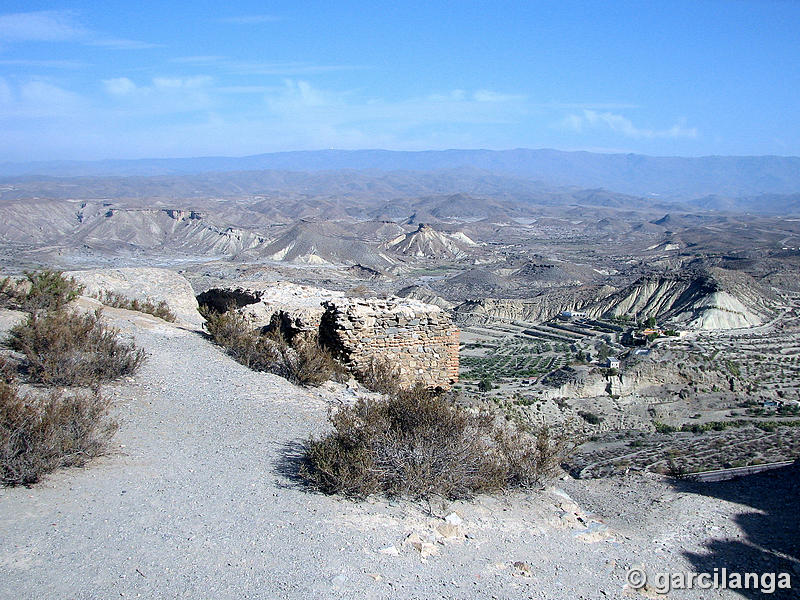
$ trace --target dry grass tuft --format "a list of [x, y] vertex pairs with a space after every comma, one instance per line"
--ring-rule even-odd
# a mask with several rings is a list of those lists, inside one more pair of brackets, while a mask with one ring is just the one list
[[163, 300], [158, 302], [148, 299], [144, 300], [132, 299], [114, 291], [105, 290], [96, 296], [99, 301], [107, 306], [140, 312], [155, 316], [169, 322], [176, 322], [176, 316], [170, 309], [167, 303]]
[[38, 399], [28, 395], [21, 395], [16, 386], [0, 381], [0, 481], [7, 485], [28, 485], [36, 482], [45, 474], [63, 466], [82, 466], [90, 459], [106, 452], [110, 440], [116, 431], [118, 424], [108, 419], [109, 401], [97, 391], [89, 394], [66, 396], [59, 391], [53, 391], [46, 399]]

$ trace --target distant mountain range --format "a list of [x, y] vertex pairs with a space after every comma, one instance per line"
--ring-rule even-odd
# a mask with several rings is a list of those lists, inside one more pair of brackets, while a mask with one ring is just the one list
[[421, 151], [415, 152], [376, 150], [329, 150], [274, 153], [235, 158], [228, 157], [87, 161], [62, 161], [0, 164], [0, 177], [47, 176], [51, 177], [168, 176], [237, 171], [298, 171], [309, 172], [351, 170], [373, 170], [382, 172], [474, 169], [505, 177], [540, 182], [545, 185], [604, 189], [626, 194], [670, 200], [691, 200], [713, 196], [717, 198], [736, 198], [769, 194], [800, 194], [800, 157], [762, 156], [659, 157], [631, 154], [609, 154], [548, 150], [515, 149], [502, 151], [472, 150]]

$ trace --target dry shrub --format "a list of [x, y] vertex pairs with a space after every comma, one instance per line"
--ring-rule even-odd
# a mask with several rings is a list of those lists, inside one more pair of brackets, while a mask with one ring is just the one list
[[356, 378], [370, 391], [386, 394], [390, 394], [398, 391], [398, 374], [389, 361], [382, 358], [372, 357], [366, 367], [359, 369], [356, 373]]
[[12, 328], [7, 343], [12, 349], [25, 355], [28, 375], [32, 380], [50, 385], [77, 385], [88, 386], [134, 373], [144, 360], [144, 352], [131, 343], [120, 341], [117, 330], [101, 323], [100, 311], [83, 315], [61, 310], [43, 313], [35, 312], [29, 315], [26, 321]]
[[307, 442], [302, 475], [321, 491], [361, 498], [374, 494], [419, 498], [437, 495], [452, 499], [468, 498], [477, 493], [488, 493], [514, 488], [529, 488], [540, 485], [557, 471], [562, 457], [546, 430], [542, 430], [536, 438], [497, 424], [492, 414], [485, 412], [473, 412], [418, 384], [410, 390], [398, 390], [387, 398], [378, 400], [359, 399], [354, 405], [340, 409], [329, 417], [334, 430], [323, 438]]
[[107, 306], [140, 312], [155, 316], [169, 322], [176, 322], [176, 316], [170, 309], [166, 301], [162, 300], [157, 302], [150, 299], [141, 300], [129, 298], [120, 293], [106, 290], [96, 296], [98, 300]]
[[28, 395], [21, 395], [15, 386], [0, 381], [0, 480], [7, 485], [31, 484], [37, 482], [42, 475], [62, 466], [82, 466], [90, 459], [104, 453], [118, 425], [108, 418], [109, 401], [97, 391], [90, 394], [65, 396], [59, 391], [53, 391], [47, 398], [38, 399]]
[[297, 384], [307, 386], [317, 386], [331, 379], [339, 379], [343, 377], [344, 369], [327, 349], [320, 345], [317, 336], [296, 336], [291, 345], [278, 330], [262, 333], [254, 328], [251, 322], [244, 316], [232, 310], [221, 313], [206, 309], [201, 311], [206, 320], [205, 327], [215, 343], [225, 348], [228, 354], [238, 362], [254, 370], [270, 372], [286, 378]]
[[345, 381], [347, 372], [343, 365], [337, 361], [329, 350], [321, 346], [317, 335], [296, 336], [291, 345], [286, 342], [280, 332], [276, 331], [269, 336], [275, 342], [279, 350], [285, 377], [296, 384], [306, 386], [317, 386], [329, 380]]
[[20, 308], [21, 300], [24, 296], [20, 289], [19, 282], [7, 276], [0, 279], [0, 308], [12, 309], [16, 309]]
[[260, 338], [247, 318], [232, 310], [224, 312], [218, 312], [201, 305], [200, 312], [205, 320], [204, 327], [213, 341], [224, 348], [231, 357], [245, 366], [258, 370], [258, 358], [263, 353], [259, 352]]
[[72, 278], [66, 278], [60, 271], [45, 270], [34, 272], [25, 272], [26, 279], [6, 277], [0, 279], [0, 307], [21, 310], [29, 312], [60, 310], [78, 297], [84, 288]]

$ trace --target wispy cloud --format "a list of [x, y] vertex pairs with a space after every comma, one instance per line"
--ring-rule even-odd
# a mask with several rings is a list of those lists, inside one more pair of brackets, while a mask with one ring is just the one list
[[250, 25], [267, 23], [279, 21], [280, 17], [272, 16], [274, 15], [258, 14], [256, 15], [245, 15], [226, 17], [218, 19], [219, 22], [225, 23], [245, 25]]
[[66, 41], [80, 39], [88, 33], [86, 29], [76, 22], [73, 13], [68, 11], [39, 11], [32, 12], [0, 15], [0, 40], [8, 42], [43, 41]]
[[13, 66], [36, 67], [63, 69], [79, 69], [88, 66], [88, 63], [82, 61], [68, 60], [47, 60], [25, 59], [0, 59], [0, 65]]
[[198, 55], [194, 56], [189, 56], [177, 57], [170, 59], [170, 62], [180, 64], [198, 64], [202, 65], [217, 64], [226, 59], [226, 57], [217, 55]]
[[52, 119], [69, 118], [88, 109], [88, 103], [78, 94], [63, 88], [47, 80], [38, 78], [13, 85], [6, 79], [0, 77], [0, 122], [21, 121], [27, 119]]
[[346, 71], [362, 70], [370, 67], [360, 65], [310, 64], [312, 63], [292, 62], [262, 63], [258, 62], [234, 62], [227, 63], [228, 68], [235, 72], [243, 74], [260, 75], [276, 75], [280, 76], [305, 75]]
[[377, 98], [364, 98], [353, 92], [336, 92], [318, 88], [304, 80], [285, 79], [283, 88], [268, 96], [266, 102], [272, 113], [283, 119], [291, 119], [298, 123], [324, 125], [331, 127], [349, 127], [359, 124], [367, 124], [399, 130], [424, 124], [507, 124], [520, 119], [527, 109], [522, 95], [503, 94], [486, 90], [475, 92], [457, 90], [420, 97], [392, 100]]
[[165, 46], [163, 44], [159, 44], [134, 40], [118, 38], [100, 38], [87, 41], [87, 45], [102, 47], [117, 50], [135, 50], [156, 48]]
[[102, 83], [107, 93], [116, 96], [123, 96], [134, 92], [137, 88], [136, 84], [130, 79], [126, 77], [121, 77], [104, 80]]
[[34, 42], [74, 42], [86, 45], [122, 50], [136, 50], [156, 47], [159, 45], [147, 42], [109, 37], [88, 28], [81, 23], [74, 12], [63, 10], [48, 10], [31, 12], [0, 15], [0, 42], [11, 43]]
[[537, 107], [561, 110], [586, 110], [605, 111], [616, 110], [639, 109], [640, 105], [632, 103], [616, 102], [549, 102], [547, 103], [536, 103]]
[[681, 123], [677, 123], [666, 129], [639, 128], [629, 119], [619, 114], [585, 109], [579, 114], [571, 114], [565, 117], [560, 123], [561, 127], [577, 132], [607, 130], [630, 138], [643, 139], [670, 138], [696, 138], [698, 134], [697, 129], [688, 127]]
[[132, 117], [159, 114], [178, 114], [211, 109], [218, 104], [213, 78], [205, 74], [187, 77], [155, 77], [143, 84], [139, 84], [127, 77], [120, 77], [103, 80], [102, 84], [109, 100], [114, 103], [112, 110], [121, 111]]
[[526, 96], [514, 94], [506, 94], [495, 92], [496, 91], [482, 89], [474, 92], [473, 99], [478, 102], [491, 102], [496, 103], [517, 102], [526, 100]]
[[366, 65], [332, 64], [321, 64], [287, 61], [282, 62], [234, 60], [224, 56], [215, 55], [175, 57], [169, 61], [178, 64], [187, 64], [212, 67], [229, 73], [245, 75], [286, 76], [302, 76], [326, 73], [354, 71], [369, 69]]

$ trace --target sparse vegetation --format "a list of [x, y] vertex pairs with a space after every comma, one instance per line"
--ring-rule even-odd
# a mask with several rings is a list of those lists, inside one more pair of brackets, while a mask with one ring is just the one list
[[87, 314], [79, 314], [61, 310], [53, 310], [43, 313], [35, 312], [30, 314], [26, 321], [12, 328], [7, 343], [10, 348], [25, 355], [27, 374], [31, 380], [49, 385], [73, 385], [90, 386], [134, 373], [144, 361], [144, 352], [136, 348], [134, 344], [120, 341], [117, 330], [102, 324], [99, 311]]
[[369, 390], [375, 392], [387, 394], [397, 389], [397, 378], [398, 374], [389, 361], [378, 357], [373, 357], [366, 366], [356, 372], [356, 377], [361, 384]]
[[30, 285], [22, 300], [22, 309], [29, 312], [42, 311], [57, 311], [61, 310], [78, 297], [83, 289], [73, 278], [66, 278], [61, 272], [49, 270], [25, 273]]
[[587, 411], [578, 411], [578, 415], [585, 421], [590, 424], [594, 425], [598, 425], [602, 422], [602, 418], [594, 413]]
[[60, 271], [45, 270], [25, 273], [26, 280], [13, 280], [9, 277], [5, 277], [0, 280], [0, 306], [30, 312], [61, 310], [78, 297], [83, 289], [73, 278], [66, 278]]
[[224, 348], [230, 356], [240, 363], [254, 370], [274, 373], [300, 385], [309, 386], [319, 385], [331, 379], [341, 379], [344, 375], [344, 368], [334, 357], [330, 351], [321, 346], [316, 336], [296, 336], [291, 345], [278, 330], [265, 333], [255, 330], [247, 318], [232, 310], [221, 313], [203, 308], [202, 313], [206, 320], [205, 327], [214, 342]]
[[5, 485], [26, 485], [35, 483], [45, 474], [61, 466], [82, 466], [90, 459], [104, 453], [110, 440], [117, 428], [116, 423], [108, 419], [108, 400], [97, 391], [86, 394], [68, 396], [59, 391], [53, 391], [45, 398], [40, 399], [30, 395], [22, 395], [16, 386], [0, 381], [0, 478]]
[[[0, 479], [6, 485], [28, 485], [36, 482], [45, 474], [61, 466], [80, 466], [104, 452], [118, 425], [108, 418], [109, 401], [100, 393], [99, 384], [135, 372], [144, 361], [144, 352], [134, 345], [120, 340], [117, 330], [102, 323], [100, 310], [87, 314], [74, 313], [67, 307], [83, 290], [73, 279], [55, 271], [26, 273], [27, 282], [13, 283], [7, 278], [0, 283], [3, 304], [29, 312], [27, 319], [10, 330], [6, 345], [25, 356], [20, 365], [18, 359], [4, 356], [0, 359]], [[59, 388], [22, 394], [15, 383], [21, 367], [28, 380], [50, 386], [91, 386], [91, 392], [68, 393]]]
[[565, 443], [552, 437], [547, 429], [543, 429], [535, 436], [495, 423], [494, 416], [487, 412], [473, 412], [418, 384], [410, 390], [397, 389], [385, 399], [375, 400], [360, 399], [352, 406], [342, 408], [329, 417], [334, 430], [323, 438], [308, 441], [302, 473], [312, 484], [325, 492], [361, 498], [374, 494], [419, 498], [440, 495], [452, 499], [470, 497], [477, 493], [498, 491], [516, 487], [529, 488], [541, 484], [556, 472], [565, 452]]
[[150, 299], [142, 300], [128, 298], [122, 294], [113, 291], [105, 290], [96, 296], [98, 300], [107, 306], [146, 313], [157, 317], [169, 322], [176, 322], [176, 316], [170, 309], [166, 301], [162, 301], [156, 302]]
[[493, 384], [492, 379], [488, 377], [484, 377], [479, 381], [478, 386], [479, 391], [483, 392], [487, 392], [493, 389]]
[[666, 434], [674, 433], [678, 430], [677, 428], [664, 423], [658, 421], [654, 421], [653, 424], [657, 433]]

